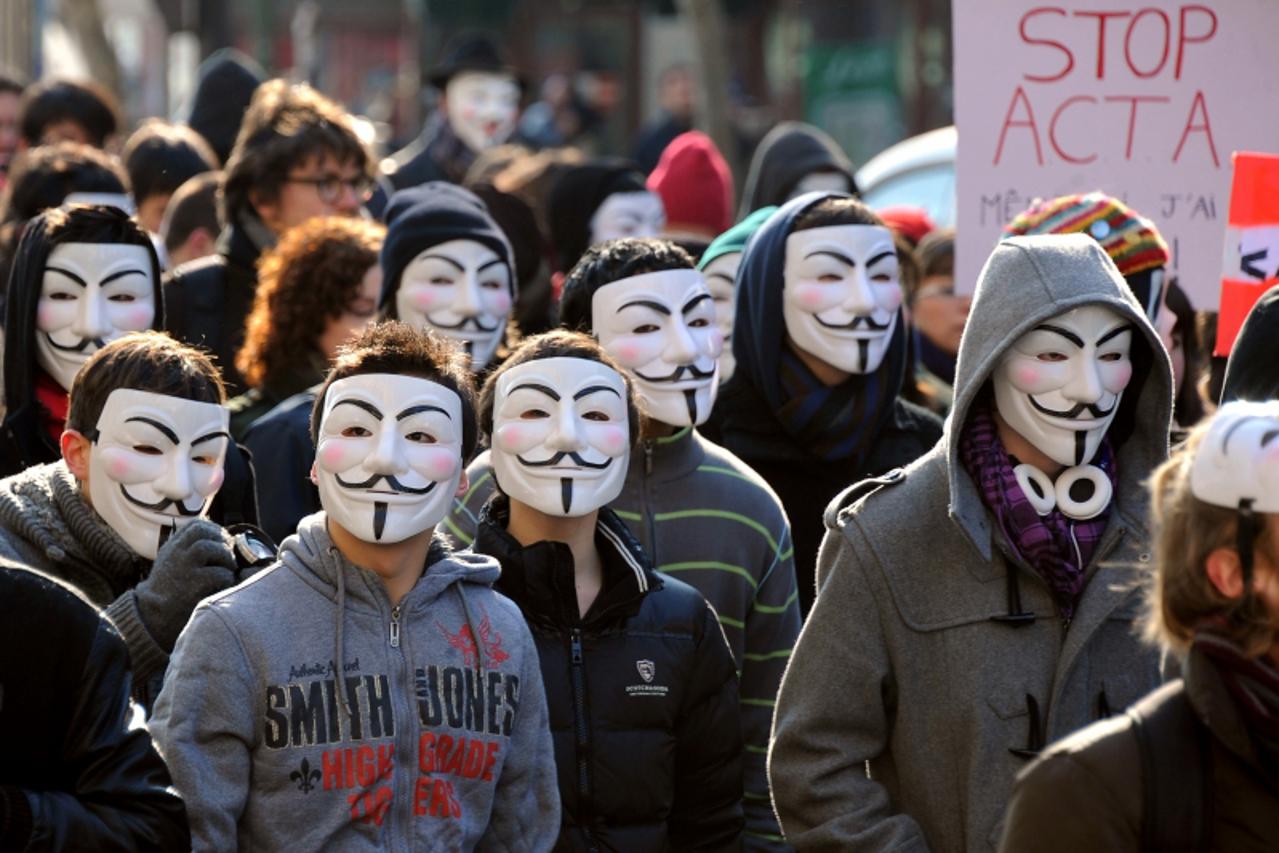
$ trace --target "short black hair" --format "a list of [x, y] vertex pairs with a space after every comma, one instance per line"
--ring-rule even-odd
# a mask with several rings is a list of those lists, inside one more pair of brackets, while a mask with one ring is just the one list
[[0, 203], [0, 220], [6, 223], [31, 219], [42, 211], [60, 206], [71, 193], [84, 192], [125, 194], [128, 190], [128, 179], [117, 158], [91, 146], [68, 142], [31, 148], [16, 156], [11, 167], [3, 203]]
[[855, 198], [839, 196], [828, 196], [804, 210], [795, 220], [790, 232], [842, 225], [877, 225], [887, 227], [883, 219], [863, 202]]
[[160, 230], [167, 251], [171, 253], [186, 242], [196, 230], [202, 228], [215, 236], [222, 230], [217, 207], [217, 194], [222, 175], [221, 171], [212, 171], [199, 174], [186, 181], [173, 192], [165, 211]]
[[311, 412], [310, 431], [313, 444], [317, 444], [327, 392], [334, 382], [351, 376], [381, 373], [420, 377], [439, 384], [455, 392], [460, 397], [463, 422], [462, 458], [464, 463], [471, 458], [476, 446], [477, 434], [474, 387], [464, 351], [452, 341], [431, 331], [420, 330], [408, 324], [392, 320], [371, 324], [358, 337], [339, 348], [335, 361], [318, 392]]
[[122, 124], [118, 103], [106, 89], [95, 83], [59, 79], [34, 83], [25, 90], [20, 108], [19, 129], [28, 146], [40, 145], [47, 126], [69, 119], [83, 128], [91, 144], [100, 149]]
[[627, 278], [647, 273], [669, 270], [695, 269], [694, 259], [683, 249], [670, 240], [655, 238], [620, 238], [593, 246], [583, 255], [564, 280], [560, 310], [561, 324], [567, 328], [588, 333], [592, 332], [592, 301], [594, 293], [605, 285]]
[[122, 157], [135, 202], [139, 205], [151, 196], [172, 194], [191, 177], [215, 169], [217, 161], [216, 155], [203, 137], [187, 126], [173, 124], [160, 119], [148, 119], [130, 136], [124, 147]]

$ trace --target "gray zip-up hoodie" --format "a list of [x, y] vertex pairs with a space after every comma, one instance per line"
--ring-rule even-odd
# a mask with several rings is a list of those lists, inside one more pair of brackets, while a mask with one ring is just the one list
[[491, 589], [500, 569], [492, 558], [432, 551], [433, 562], [398, 607], [392, 607], [380, 577], [347, 561], [327, 534], [325, 513], [307, 517], [281, 547], [280, 562], [250, 580], [202, 602], [178, 641], [151, 725], [153, 735], [186, 802], [195, 850], [550, 850], [559, 832], [559, 801], [545, 697], [534, 643], [517, 606]]
[[[1140, 586], [1151, 562], [1144, 481], [1167, 453], [1172, 399], [1170, 366], [1157, 335], [1106, 253], [1087, 235], [1012, 237], [997, 246], [981, 274], [959, 353], [955, 402], [940, 442], [928, 453], [896, 475], [856, 485], [832, 502], [817, 570], [819, 595], [782, 679], [768, 768], [775, 803], [786, 838], [798, 849], [975, 851], [995, 849], [1015, 774], [1046, 744], [1132, 703], [1159, 683], [1157, 652], [1138, 641], [1133, 624], [1140, 611]], [[1133, 375], [1108, 434], [1116, 452], [1118, 483], [1105, 530], [1086, 570], [1087, 583], [1069, 623], [1063, 620], [1042, 577], [1011, 551], [960, 459], [960, 435], [1002, 354], [1025, 332], [1065, 310], [1096, 303], [1110, 308], [1133, 324]]]

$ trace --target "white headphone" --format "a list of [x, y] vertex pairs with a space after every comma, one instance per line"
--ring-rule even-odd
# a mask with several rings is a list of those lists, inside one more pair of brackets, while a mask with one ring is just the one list
[[1047, 516], [1056, 507], [1069, 519], [1082, 521], [1097, 517], [1106, 507], [1112, 498], [1113, 488], [1109, 478], [1101, 468], [1091, 465], [1084, 465], [1068, 468], [1059, 475], [1055, 482], [1039, 469], [1032, 465], [1022, 463], [1013, 468], [1018, 484], [1032, 506], [1040, 516]]

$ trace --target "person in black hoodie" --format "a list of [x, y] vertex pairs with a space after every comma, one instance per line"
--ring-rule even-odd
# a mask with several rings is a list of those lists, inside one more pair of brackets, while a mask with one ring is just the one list
[[8, 285], [4, 326], [4, 419], [0, 431], [0, 476], [10, 476], [34, 465], [56, 461], [61, 457], [58, 444], [69, 403], [67, 394], [78, 369], [97, 349], [126, 333], [159, 327], [163, 322], [159, 260], [148, 234], [119, 209], [103, 206], [72, 206], [47, 210], [29, 222], [18, 247]]
[[853, 164], [832, 137], [818, 128], [801, 122], [788, 121], [776, 125], [757, 146], [749, 168], [738, 214], [739, 221], [761, 207], [779, 205], [806, 192], [815, 191], [834, 191], [857, 195], [859, 190], [855, 180]]
[[289, 228], [316, 216], [357, 215], [372, 191], [372, 158], [354, 131], [351, 117], [339, 105], [305, 85], [275, 79], [261, 85], [253, 97], [226, 168], [221, 197], [224, 231], [219, 237], [217, 254], [175, 269], [165, 283], [166, 330], [182, 341], [211, 350], [232, 395], [248, 390], [233, 360], [244, 341], [245, 321], [253, 303], [257, 284], [256, 264], [261, 253]]
[[247, 55], [233, 48], [224, 48], [211, 53], [199, 67], [197, 86], [191, 105], [187, 124], [205, 138], [216, 154], [219, 164], [227, 164], [246, 112], [258, 86], [267, 79], [260, 65]]
[[552, 243], [557, 260], [557, 270], [565, 276], [591, 246], [620, 237], [655, 237], [663, 231], [666, 219], [661, 197], [647, 188], [645, 176], [633, 162], [619, 158], [599, 158], [570, 168], [557, 179], [551, 190], [547, 205]]
[[1279, 398], [1279, 335], [1275, 332], [1279, 324], [1279, 285], [1266, 291], [1251, 308], [1232, 346], [1227, 365], [1220, 403], [1225, 403], [1234, 400], [1261, 401]]
[[591, 338], [561, 329], [527, 340], [485, 383], [479, 406], [480, 428], [490, 436], [498, 491], [483, 510], [473, 550], [497, 558], [503, 570], [496, 589], [516, 601], [533, 631], [546, 687], [564, 820], [556, 850], [712, 850], [740, 848], [742, 827], [742, 754], [736, 677], [732, 656], [713, 610], [691, 586], [655, 572], [635, 539], [606, 504], [619, 494], [639, 425], [632, 389], [620, 368]]
[[875, 213], [859, 201], [843, 195], [810, 193], [786, 203], [763, 224], [747, 245], [737, 275], [738, 300], [732, 345], [738, 368], [721, 388], [708, 435], [755, 469], [777, 493], [791, 521], [802, 611], [808, 613], [816, 593], [814, 572], [825, 504], [846, 486], [908, 464], [933, 446], [941, 434], [941, 422], [931, 413], [900, 398], [907, 362], [908, 333], [902, 316], [899, 262], [892, 234]]

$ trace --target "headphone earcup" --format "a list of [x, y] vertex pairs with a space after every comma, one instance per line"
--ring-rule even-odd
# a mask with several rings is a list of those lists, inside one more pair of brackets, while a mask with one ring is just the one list
[[1109, 478], [1101, 468], [1091, 465], [1082, 465], [1066, 469], [1060, 474], [1055, 483], [1056, 506], [1066, 517], [1073, 520], [1082, 521], [1096, 517], [1106, 508], [1112, 497], [1113, 488]]
[[1014, 467], [1013, 471], [1018, 484], [1028, 501], [1040, 516], [1047, 516], [1053, 509], [1056, 504], [1056, 496], [1053, 481], [1042, 471], [1031, 465], [1023, 463]]

